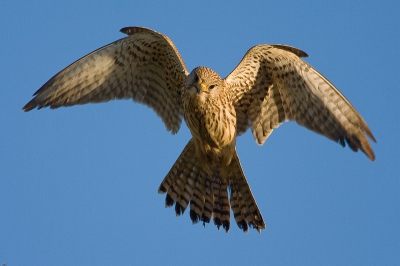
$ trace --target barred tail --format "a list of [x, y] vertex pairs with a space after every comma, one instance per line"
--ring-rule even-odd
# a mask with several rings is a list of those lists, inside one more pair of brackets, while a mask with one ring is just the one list
[[230, 202], [237, 226], [245, 232], [249, 231], [248, 230], [249, 225], [254, 228], [259, 232], [266, 227], [260, 211], [257, 205], [250, 188], [245, 176], [238, 157], [236, 151], [231, 163], [230, 185]]
[[[172, 207], [176, 201], [175, 207], [176, 215], [178, 216], [183, 214], [194, 194], [198, 181], [201, 182], [204, 178], [201, 176], [202, 172], [198, 166], [197, 168], [197, 158], [193, 138], [188, 143], [167, 175], [159, 186], [158, 193], [167, 193], [165, 201], [166, 207]], [[196, 198], [199, 193], [196, 189]]]
[[[221, 226], [228, 232], [230, 227], [230, 210], [231, 206], [238, 226], [246, 232], [249, 224], [259, 230], [266, 228], [246, 180], [236, 153], [233, 159], [230, 167], [232, 170], [228, 181], [221, 179], [219, 171], [214, 172], [212, 177], [202, 168], [196, 154], [195, 145], [192, 138], [188, 143], [175, 163], [167, 175], [162, 182], [158, 190], [159, 193], [167, 193], [165, 201], [166, 208], [175, 205], [175, 211], [177, 216], [183, 215], [190, 202], [190, 217], [193, 223], [200, 221], [204, 223], [209, 223], [212, 217], [219, 230]], [[231, 191], [230, 202], [228, 199], [228, 186]]]

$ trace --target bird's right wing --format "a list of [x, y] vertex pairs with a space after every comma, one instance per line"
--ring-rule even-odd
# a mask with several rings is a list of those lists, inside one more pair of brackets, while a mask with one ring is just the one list
[[83, 57], [67, 67], [53, 77], [34, 94], [35, 98], [24, 106], [22, 110], [29, 111], [37, 107], [39, 109], [43, 107], [57, 108], [63, 106], [70, 106], [79, 104], [105, 102], [115, 99], [127, 99], [131, 98], [136, 102], [142, 103], [153, 109], [162, 119], [168, 131], [175, 133], [179, 130], [183, 115], [183, 108], [180, 95], [183, 84], [188, 73], [185, 65], [173, 43], [167, 36], [146, 28], [135, 27], [121, 28], [121, 32], [130, 35], [103, 47]]

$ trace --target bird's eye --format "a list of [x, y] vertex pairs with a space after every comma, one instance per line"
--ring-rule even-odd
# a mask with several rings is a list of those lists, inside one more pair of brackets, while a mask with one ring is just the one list
[[195, 74], [194, 79], [195, 82], [197, 83], [199, 81], [199, 77]]
[[209, 89], [213, 89], [216, 85], [211, 85], [210, 84]]

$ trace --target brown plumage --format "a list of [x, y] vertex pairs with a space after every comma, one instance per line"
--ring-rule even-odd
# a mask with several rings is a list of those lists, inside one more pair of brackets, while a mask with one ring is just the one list
[[285, 121], [291, 120], [344, 146], [346, 142], [353, 151], [360, 149], [373, 161], [375, 157], [367, 137], [376, 141], [364, 120], [344, 96], [324, 77], [299, 57], [308, 56], [303, 51], [284, 45], [259, 45], [250, 49], [236, 68], [224, 79], [211, 69], [199, 66], [189, 73], [175, 46], [168, 37], [152, 30], [138, 27], [130, 27], [120, 30], [129, 36], [101, 48], [83, 57], [54, 76], [35, 93], [33, 99], [22, 108], [26, 111], [49, 106], [53, 108], [89, 103], [104, 102], [115, 99], [128, 99], [148, 105], [160, 116], [168, 131], [178, 132], [183, 116], [193, 136], [159, 187], [159, 193], [167, 193], [165, 202], [167, 207], [175, 205], [175, 213], [181, 216], [190, 204], [190, 217], [194, 224], [199, 221], [207, 223], [213, 219], [215, 225], [228, 231], [230, 227], [230, 209], [232, 209], [236, 224], [246, 233], [249, 226], [260, 230], [265, 228], [265, 224], [246, 179], [236, 151], [236, 138], [250, 128], [257, 143], [262, 145], [275, 128]]

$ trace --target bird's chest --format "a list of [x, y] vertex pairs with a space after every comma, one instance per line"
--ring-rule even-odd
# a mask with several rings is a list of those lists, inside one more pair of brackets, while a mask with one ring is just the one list
[[194, 138], [199, 140], [212, 148], [221, 149], [235, 142], [236, 134], [236, 116], [235, 109], [225, 101], [217, 100], [205, 100], [203, 101], [195, 98], [190, 100], [186, 106], [184, 104], [185, 112], [185, 118], [189, 128]]

